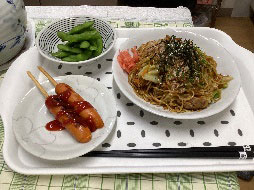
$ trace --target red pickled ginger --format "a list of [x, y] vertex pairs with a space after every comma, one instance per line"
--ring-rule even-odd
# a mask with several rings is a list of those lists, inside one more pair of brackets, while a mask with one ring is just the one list
[[136, 64], [139, 60], [139, 57], [137, 52], [137, 48], [136, 46], [133, 48], [131, 48], [131, 51], [133, 55], [131, 57], [131, 53], [130, 55], [129, 50], [125, 50], [121, 51], [119, 49], [119, 55], [117, 57], [118, 62], [123, 70], [127, 72], [127, 73], [131, 73], [129, 72], [134, 68]]

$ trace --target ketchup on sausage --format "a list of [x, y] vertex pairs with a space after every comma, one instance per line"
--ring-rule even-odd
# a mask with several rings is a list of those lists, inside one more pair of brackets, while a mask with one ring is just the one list
[[78, 94], [68, 85], [64, 83], [60, 83], [56, 85], [55, 91], [60, 99], [64, 102], [65, 102], [71, 105], [72, 106], [74, 111], [81, 117], [85, 119], [90, 127], [91, 128], [95, 127], [96, 128], [101, 128], [105, 125], [104, 124], [101, 118], [95, 109], [90, 103], [86, 101]]
[[65, 96], [63, 94], [59, 95], [54, 95], [50, 96], [47, 98], [45, 103], [48, 108], [54, 107], [57, 106], [63, 106], [64, 108], [64, 110], [59, 111], [56, 116], [56, 120], [52, 121], [47, 124], [46, 125], [46, 129], [50, 131], [59, 131], [64, 129], [64, 128], [60, 122], [56, 122], [60, 119], [59, 118], [66, 114], [70, 116], [70, 118], [69, 119], [64, 121], [63, 125], [70, 123], [78, 123], [85, 126], [88, 126], [91, 131], [92, 132], [93, 132], [97, 129], [93, 121], [92, 117], [85, 119], [78, 115], [82, 110], [89, 108], [93, 107], [92, 106], [89, 102], [84, 101], [80, 102], [76, 102], [73, 104], [76, 108], [77, 106], [77, 111], [74, 111], [72, 106], [64, 101], [62, 101], [62, 97], [64, 99], [67, 95], [68, 97], [68, 92], [64, 92]]
[[49, 131], [61, 131], [65, 129], [65, 127], [63, 127], [61, 123], [57, 120], [53, 120], [53, 121], [48, 122], [45, 127], [47, 127], [45, 128]]
[[[82, 143], [87, 142], [91, 140], [91, 131], [88, 126], [88, 124], [84, 122], [82, 123], [78, 123], [78, 117], [81, 117], [71, 110], [71, 106], [61, 101], [57, 95], [52, 95], [54, 96], [48, 96], [45, 102], [46, 105], [49, 111], [54, 115], [56, 120], [60, 122], [60, 124], [70, 132], [75, 139]], [[61, 128], [57, 123], [56, 121], [52, 121], [46, 125], [46, 129], [51, 130], [51, 131], [56, 129], [57, 128]], [[55, 124], [59, 126], [54, 126]]]

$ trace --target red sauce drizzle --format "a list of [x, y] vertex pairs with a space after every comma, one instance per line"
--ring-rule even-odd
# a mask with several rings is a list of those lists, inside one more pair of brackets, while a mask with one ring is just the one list
[[45, 106], [46, 104], [47, 108], [50, 108], [56, 106], [61, 106], [60, 103], [60, 101], [58, 101], [58, 96], [56, 95], [51, 95], [53, 96], [48, 96], [45, 102]]
[[90, 130], [92, 132], [96, 131], [97, 128], [95, 127], [93, 119], [89, 116], [89, 119], [85, 119], [80, 116], [76, 114], [75, 114], [74, 118], [76, 122], [84, 126], [87, 126]]
[[[63, 111], [59, 111], [56, 116], [56, 118], [55, 116], [56, 120], [61, 120], [63, 125], [66, 125], [71, 123], [75, 124], [76, 122], [75, 123], [75, 118], [73, 117], [71, 113], [70, 113], [65, 110], [61, 110]], [[65, 116], [63, 120], [63, 118], [61, 119], [62, 116]]]
[[[89, 118], [85, 119], [78, 115], [85, 109], [93, 108], [93, 107], [89, 102], [85, 101], [77, 101], [71, 104], [67, 103], [72, 91], [70, 87], [69, 89], [65, 91], [58, 95], [54, 95], [50, 96], [46, 99], [45, 103], [48, 109], [53, 108], [51, 107], [61, 106], [65, 109], [60, 111], [59, 111], [55, 117], [56, 120], [50, 122], [46, 124], [46, 129], [50, 131], [59, 131], [64, 129], [63, 125], [61, 124], [66, 125], [72, 123], [75, 125], [80, 124], [86, 127], [87, 126], [90, 130], [92, 132], [96, 131], [96, 127], [93, 119], [91, 115]], [[61, 119], [62, 124], [58, 121]], [[60, 118], [65, 115], [66, 117]]]
[[58, 95], [61, 100], [65, 102], [68, 102], [68, 100], [71, 94], [72, 90], [70, 89], [67, 90], [63, 92]]
[[62, 125], [58, 120], [52, 120], [54, 121], [50, 121], [50, 122], [45, 125], [47, 126], [45, 126], [48, 131], [60, 131], [65, 129]]
[[[86, 109], [93, 108], [93, 107], [89, 102], [85, 101], [77, 101], [72, 104], [72, 106], [73, 106], [76, 113], [79, 114], [84, 110]], [[82, 118], [83, 117], [78, 117], [76, 118], [78, 123], [82, 124], [83, 125], [88, 126], [91, 132], [97, 131], [96, 130], [97, 128], [96, 127], [93, 119], [92, 116], [90, 116], [86, 119]]]
[[90, 130], [92, 131], [96, 131], [97, 128], [96, 127], [93, 119], [92, 116], [89, 116], [89, 118], [87, 120], [88, 125]]
[[89, 108], [93, 108], [93, 107], [89, 102], [85, 101], [77, 101], [72, 104], [72, 105], [74, 108], [76, 113], [79, 114], [84, 110]]
[[61, 106], [62, 106], [66, 109], [72, 109], [72, 107], [69, 103], [62, 101], [58, 95], [50, 95], [52, 96], [48, 96], [45, 102], [46, 105], [48, 109], [52, 107]]

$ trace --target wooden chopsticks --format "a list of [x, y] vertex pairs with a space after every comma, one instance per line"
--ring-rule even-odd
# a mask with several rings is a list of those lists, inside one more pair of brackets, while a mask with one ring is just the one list
[[246, 145], [244, 146], [231, 146], [209, 147], [203, 147], [181, 148], [171, 148], [149, 149], [140, 149], [122, 150], [100, 151], [93, 151], [86, 154], [81, 157], [111, 157], [134, 158], [192, 158], [215, 159], [254, 159], [254, 145]]

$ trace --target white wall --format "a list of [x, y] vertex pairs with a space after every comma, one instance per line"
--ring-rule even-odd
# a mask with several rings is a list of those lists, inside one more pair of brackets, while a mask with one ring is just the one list
[[252, 0], [251, 5], [252, 10], [254, 13], [254, 0]]
[[223, 8], [234, 8], [234, 3], [235, 5], [236, 0], [223, 0], [221, 6]]
[[251, 5], [251, 1], [253, 0], [237, 0], [235, 3], [233, 11], [231, 16], [234, 17], [249, 17], [251, 13], [250, 9], [251, 10], [250, 5]]
[[223, 0], [222, 3], [222, 8], [233, 8], [232, 15], [230, 16], [235, 17], [249, 17], [251, 13], [250, 10], [250, 6], [252, 1], [254, 1], [254, 0]]

